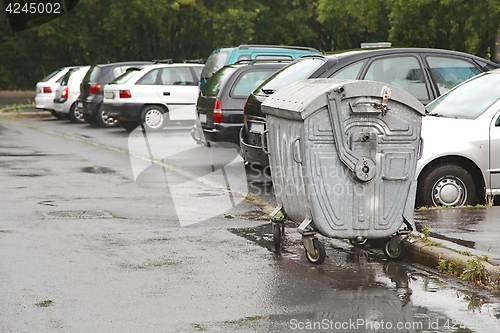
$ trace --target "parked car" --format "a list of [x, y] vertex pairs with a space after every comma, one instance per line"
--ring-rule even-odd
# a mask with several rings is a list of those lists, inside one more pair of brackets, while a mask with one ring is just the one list
[[36, 92], [35, 101], [36, 109], [49, 111], [55, 116], [59, 118], [63, 118], [63, 116], [57, 113], [54, 109], [54, 104], [55, 92], [57, 88], [58, 88], [63, 77], [72, 67], [64, 67], [56, 70], [52, 72], [39, 81], [36, 85]]
[[104, 64], [91, 66], [91, 67], [86, 74], [80, 86], [80, 94], [77, 101], [78, 112], [82, 112], [84, 120], [91, 125], [103, 127], [111, 127], [116, 126], [117, 122], [114, 118], [110, 117], [102, 111], [103, 93], [104, 86], [125, 72], [129, 67], [142, 67], [149, 64], [153, 64], [153, 62], [136, 62], [124, 62]]
[[197, 143], [211, 146], [228, 146], [229, 143], [239, 147], [239, 134], [240, 130], [243, 125], [243, 111], [244, 105], [250, 93], [270, 76], [278, 70], [290, 62], [288, 61], [255, 60], [250, 62], [245, 61], [230, 65], [225, 66], [209, 79], [201, 91], [196, 104], [197, 120], [191, 131], [191, 135]]
[[86, 73], [90, 68], [90, 66], [83, 66], [70, 69], [63, 77], [59, 86], [55, 92], [54, 105], [54, 109], [58, 114], [68, 118], [74, 123], [84, 122], [83, 115], [76, 107], [76, 101], [80, 93], [80, 85]]
[[141, 124], [149, 131], [162, 130], [167, 120], [195, 120], [195, 108], [198, 91], [199, 78], [203, 65], [198, 63], [178, 63], [176, 64], [160, 64], [146, 66], [139, 70], [129, 71], [108, 84], [104, 88], [104, 97], [103, 110], [108, 116], [118, 120], [120, 125], [127, 130], [131, 131]]
[[208, 58], [201, 74], [200, 83], [200, 90], [203, 88], [208, 79], [224, 66], [235, 63], [241, 60], [271, 59], [292, 60], [307, 54], [322, 54], [322, 52], [310, 47], [270, 45], [241, 45], [237, 47], [226, 47], [215, 49]]
[[427, 115], [422, 122], [423, 153], [417, 164], [418, 185], [417, 190], [417, 206], [451, 206], [472, 205], [485, 202], [485, 195], [492, 197], [500, 193], [500, 70], [494, 70], [476, 76], [456, 87], [427, 105], [426, 109]]
[[436, 49], [416, 48], [381, 48], [377, 49], [364, 49], [344, 52], [328, 55], [313, 55], [301, 57], [269, 78], [249, 96], [245, 109], [245, 123], [240, 133], [240, 143], [242, 155], [247, 162], [268, 166], [268, 157], [263, 151], [261, 145], [261, 134], [265, 129], [265, 116], [261, 111], [261, 103], [276, 90], [298, 80], [310, 78], [359, 79], [386, 82], [408, 91], [425, 105], [458, 84], [480, 73], [500, 67], [500, 65], [475, 56], [460, 52]]

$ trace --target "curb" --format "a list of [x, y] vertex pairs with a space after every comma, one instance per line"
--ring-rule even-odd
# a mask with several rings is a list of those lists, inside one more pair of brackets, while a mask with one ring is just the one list
[[21, 113], [13, 112], [4, 112], [0, 113], [0, 117], [15, 118], [50, 118], [54, 116], [48, 111], [26, 111], [24, 112], [19, 112]]
[[[421, 240], [415, 240], [413, 243], [408, 242], [406, 246], [406, 259], [432, 268], [437, 269], [441, 260], [445, 260], [448, 264], [452, 263], [448, 273], [457, 277], [464, 272], [465, 269], [469, 268], [468, 262], [479, 257], [464, 255], [445, 247], [434, 246], [430, 246]], [[496, 291], [500, 290], [500, 267], [491, 264], [485, 261], [480, 261], [484, 268], [482, 271], [482, 277], [478, 284], [482, 285]]]

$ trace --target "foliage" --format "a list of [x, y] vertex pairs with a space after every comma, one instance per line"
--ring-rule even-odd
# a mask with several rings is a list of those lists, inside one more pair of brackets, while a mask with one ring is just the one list
[[361, 42], [391, 41], [394, 46], [421, 46], [460, 50], [486, 57], [495, 49], [494, 39], [500, 24], [500, 5], [497, 0], [277, 0], [273, 1], [251, 0], [80, 0], [77, 6], [63, 16], [40, 26], [13, 34], [5, 14], [0, 16], [0, 90], [32, 89], [40, 78], [60, 67], [130, 60], [147, 60], [172, 58], [176, 61], [202, 58], [206, 59], [213, 49], [223, 46], [246, 44], [274, 44], [311, 46], [326, 52], [359, 47]]

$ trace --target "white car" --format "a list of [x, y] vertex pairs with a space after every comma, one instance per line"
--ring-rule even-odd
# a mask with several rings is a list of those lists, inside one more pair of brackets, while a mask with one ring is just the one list
[[417, 193], [417, 206], [458, 206], [474, 204], [485, 202], [485, 196], [491, 196], [500, 195], [500, 70], [493, 70], [474, 77], [456, 87], [427, 105], [426, 109], [428, 113], [422, 121], [423, 154], [417, 165], [418, 184]]
[[121, 126], [130, 132], [142, 123], [146, 130], [162, 130], [167, 120], [190, 120], [195, 121], [196, 102], [198, 97], [198, 87], [200, 75], [203, 68], [203, 64], [185, 63], [161, 64], [150, 65], [138, 70], [130, 70], [105, 86], [104, 91], [103, 111], [109, 116], [118, 119]]
[[80, 67], [72, 68], [64, 75], [58, 88], [56, 89], [54, 101], [54, 111], [65, 117], [69, 117], [70, 120], [75, 123], [84, 122], [83, 115], [76, 107], [76, 101], [80, 94], [80, 85], [87, 71], [89, 70], [90, 66], [82, 66]]
[[51, 111], [54, 116], [59, 116], [54, 110], [54, 104], [55, 92], [57, 88], [58, 88], [63, 77], [72, 67], [65, 67], [56, 70], [51, 73], [45, 77], [36, 84], [36, 94], [35, 99], [36, 109]]

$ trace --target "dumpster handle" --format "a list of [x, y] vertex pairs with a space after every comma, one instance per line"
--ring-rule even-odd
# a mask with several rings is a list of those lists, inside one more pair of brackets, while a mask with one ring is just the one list
[[297, 145], [298, 141], [300, 144], [300, 138], [297, 138], [293, 140], [291, 144], [292, 153], [292, 157], [295, 162], [299, 164], [303, 163], [302, 162], [300, 152], [300, 146]]
[[261, 135], [261, 146], [263, 151], [266, 155], [270, 155], [270, 153], [268, 149], [267, 148], [267, 137], [268, 131], [267, 129], [263, 131]]
[[418, 160], [422, 157], [423, 153], [423, 151], [424, 141], [422, 137], [421, 136], [419, 142], [418, 147], [417, 160]]

